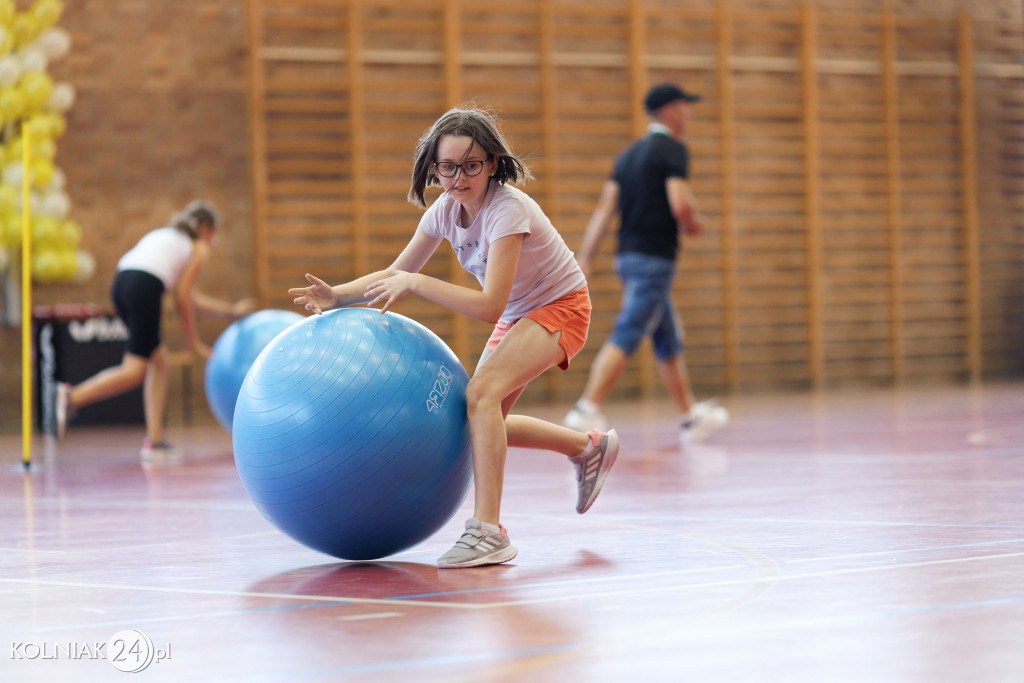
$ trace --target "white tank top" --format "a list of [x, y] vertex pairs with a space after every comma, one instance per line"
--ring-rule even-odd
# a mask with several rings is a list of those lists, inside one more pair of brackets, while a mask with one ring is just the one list
[[164, 227], [152, 231], [141, 238], [139, 242], [120, 259], [117, 266], [118, 271], [129, 270], [143, 271], [154, 275], [162, 281], [166, 290], [173, 289], [180, 277], [193, 252], [193, 241], [183, 232], [173, 227]]

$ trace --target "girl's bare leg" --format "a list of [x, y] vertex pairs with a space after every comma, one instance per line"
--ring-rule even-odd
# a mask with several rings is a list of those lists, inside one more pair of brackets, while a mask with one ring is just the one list
[[100, 372], [88, 379], [71, 388], [69, 396], [73, 406], [84, 406], [123, 393], [140, 385], [143, 381], [147, 371], [148, 359], [129, 353], [125, 353], [120, 365], [109, 368]]
[[[505, 460], [510, 437], [506, 430], [506, 415], [529, 381], [565, 359], [565, 353], [558, 344], [559, 335], [551, 333], [534, 321], [524, 318], [510, 330], [497, 348], [483, 356], [467, 388], [467, 405], [473, 450], [475, 505], [475, 517], [483, 522], [498, 524]], [[549, 431], [539, 419], [517, 417], [512, 419], [512, 444], [523, 445], [527, 442], [571, 455], [582, 451], [590, 441], [585, 434], [552, 425]]]
[[151, 444], [158, 444], [164, 441], [163, 431], [167, 388], [167, 366], [165, 348], [161, 345], [151, 356], [148, 370], [146, 374], [143, 392], [147, 438]]

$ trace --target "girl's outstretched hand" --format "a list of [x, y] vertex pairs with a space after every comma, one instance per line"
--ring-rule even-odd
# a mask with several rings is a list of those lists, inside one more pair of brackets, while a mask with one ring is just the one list
[[293, 303], [304, 306], [308, 310], [321, 314], [326, 310], [332, 309], [336, 303], [334, 291], [328, 284], [308, 272], [305, 277], [312, 284], [308, 287], [288, 289], [288, 293], [295, 296]]
[[415, 281], [419, 274], [403, 271], [393, 270], [391, 275], [368, 285], [365, 291], [366, 297], [373, 299], [366, 304], [371, 307], [382, 303], [381, 313], [388, 311], [396, 301], [415, 292]]

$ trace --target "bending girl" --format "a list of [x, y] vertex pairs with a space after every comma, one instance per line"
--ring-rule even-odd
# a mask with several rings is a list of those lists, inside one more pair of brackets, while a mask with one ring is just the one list
[[[558, 232], [535, 201], [509, 183], [527, 180], [533, 176], [507, 144], [494, 119], [483, 110], [450, 109], [418, 141], [408, 200], [426, 209], [425, 190], [430, 186], [439, 185], [444, 192], [424, 213], [411, 240], [389, 268], [334, 287], [307, 273], [308, 287], [289, 289], [295, 302], [314, 312], [363, 303], [388, 311], [399, 299], [415, 294], [461, 314], [496, 324], [467, 387], [467, 409], [473, 449], [475, 511], [459, 541], [437, 561], [440, 568], [468, 567], [507, 562], [518, 554], [499, 518], [507, 446], [550, 450], [567, 455], [577, 471], [578, 493], [576, 512], [584, 513], [595, 501], [620, 447], [616, 431], [585, 433], [527, 416], [510, 415], [511, 408], [531, 380], [557, 364], [564, 371], [585, 343], [590, 321], [591, 305], [584, 275]], [[444, 239], [451, 243], [463, 268], [474, 275], [482, 288], [459, 286], [419, 272]]]
[[74, 386], [64, 383], [58, 385], [55, 395], [56, 437], [62, 437], [69, 418], [77, 408], [123, 393], [143, 384], [143, 393], [146, 435], [140, 454], [143, 460], [176, 458], [178, 451], [165, 440], [163, 430], [167, 383], [166, 351], [161, 339], [162, 302], [164, 291], [175, 291], [177, 307], [189, 348], [205, 360], [211, 349], [199, 338], [195, 321], [196, 311], [232, 318], [240, 317], [253, 309], [253, 300], [245, 299], [232, 303], [206, 296], [195, 289], [196, 280], [207, 262], [216, 236], [218, 215], [211, 202], [192, 201], [173, 221], [172, 225], [151, 231], [120, 259], [111, 292], [116, 311], [128, 328], [128, 338], [121, 364], [107, 369]]

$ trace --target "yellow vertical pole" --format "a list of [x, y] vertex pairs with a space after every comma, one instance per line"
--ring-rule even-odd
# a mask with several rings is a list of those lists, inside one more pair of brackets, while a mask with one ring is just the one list
[[29, 119], [25, 118], [22, 125], [22, 139], [23, 145], [22, 162], [23, 166], [22, 193], [23, 206], [22, 211], [22, 421], [23, 443], [23, 464], [26, 470], [31, 468], [32, 412], [31, 312], [32, 300], [31, 279], [32, 245], [30, 206], [30, 171], [31, 153]]

